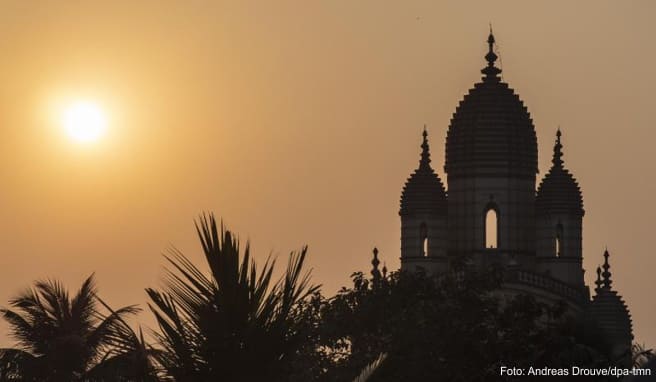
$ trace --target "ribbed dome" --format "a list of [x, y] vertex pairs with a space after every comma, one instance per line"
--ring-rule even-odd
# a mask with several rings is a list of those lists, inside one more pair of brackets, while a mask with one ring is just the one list
[[607, 249], [604, 254], [605, 260], [603, 267], [604, 271], [602, 273], [601, 268], [597, 268], [596, 294], [588, 308], [587, 312], [590, 318], [594, 320], [599, 327], [608, 337], [607, 339], [614, 343], [625, 343], [630, 344], [633, 338], [631, 316], [624, 300], [611, 287], [611, 274], [609, 270], [610, 266], [608, 261], [609, 255]]
[[476, 84], [459, 104], [451, 120], [447, 135], [445, 169], [449, 177], [463, 175], [482, 174], [524, 177], [534, 177], [537, 171], [537, 141], [532, 119], [522, 101], [506, 83], [501, 83], [498, 74], [502, 71], [493, 65], [497, 57], [493, 51], [494, 38], [491, 33], [488, 39], [489, 51], [486, 57], [489, 65], [482, 70], [483, 82]]
[[423, 133], [422, 151], [420, 165], [408, 179], [403, 189], [400, 202], [401, 206], [400, 211], [400, 215], [410, 214], [418, 212], [446, 213], [447, 203], [445, 190], [442, 182], [430, 165], [430, 155], [426, 129]]
[[603, 289], [597, 292], [588, 308], [588, 312], [594, 319], [598, 326], [609, 336], [613, 339], [631, 341], [633, 337], [632, 332], [632, 320], [626, 304], [622, 298], [618, 295], [616, 291]]
[[556, 143], [554, 149], [553, 166], [545, 176], [538, 188], [536, 199], [536, 210], [538, 213], [559, 212], [568, 212], [582, 215], [584, 214], [582, 193], [576, 180], [570, 172], [563, 167], [562, 154], [561, 133], [558, 129]]

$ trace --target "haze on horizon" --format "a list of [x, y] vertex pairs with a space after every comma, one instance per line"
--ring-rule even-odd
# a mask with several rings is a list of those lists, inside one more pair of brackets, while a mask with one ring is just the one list
[[[418, 165], [422, 126], [427, 123], [434, 167], [444, 181], [444, 141], [451, 114], [468, 89], [480, 79], [489, 21], [493, 26], [500, 52], [503, 77], [527, 105], [538, 133], [540, 178], [548, 170], [557, 126], [562, 128], [566, 167], [577, 177], [584, 194], [584, 265], [590, 286], [606, 245], [610, 251], [614, 283], [631, 308], [636, 342], [656, 344], [655, 307], [651, 294], [656, 258], [651, 254], [656, 162], [653, 157], [656, 120], [655, 99], [656, 26], [652, 21], [656, 4], [647, 1], [509, 2], [494, 4], [473, 1], [444, 4], [416, 0], [384, 6], [375, 1], [275, 2], [110, 2], [106, 3], [3, 1], [0, 16], [0, 172], [3, 176], [0, 197], [0, 305], [39, 278], [60, 278], [71, 290], [95, 271], [102, 297], [115, 306], [146, 303], [145, 287], [157, 285], [164, 263], [161, 253], [172, 244], [194, 259], [202, 256], [192, 220], [204, 211], [213, 211], [245, 241], [249, 238], [260, 263], [272, 252], [283, 264], [288, 253], [308, 243], [314, 282], [323, 284], [324, 295], [332, 295], [356, 270], [370, 271], [371, 249], [376, 246], [389, 269], [399, 268], [399, 197], [406, 178]], [[67, 139], [53, 114], [61, 103], [77, 98], [97, 100], [111, 117], [105, 138], [83, 148]], [[6, 343], [6, 325], [0, 323], [0, 343]], [[148, 312], [139, 321], [152, 324]]]

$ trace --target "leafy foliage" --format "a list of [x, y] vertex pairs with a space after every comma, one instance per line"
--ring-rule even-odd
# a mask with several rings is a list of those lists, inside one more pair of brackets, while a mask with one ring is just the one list
[[654, 349], [646, 348], [644, 344], [634, 343], [631, 350], [632, 356], [632, 366], [636, 368], [648, 368], [653, 367], [656, 360], [656, 353]]
[[373, 376], [370, 381], [428, 380], [435, 381], [471, 381], [514, 380], [501, 378], [499, 374], [501, 365], [525, 368], [532, 367], [605, 366], [609, 364], [605, 348], [594, 340], [595, 336], [569, 315], [562, 304], [551, 306], [526, 295], [512, 295], [500, 292], [501, 272], [495, 269], [488, 272], [460, 271], [433, 278], [422, 274], [395, 273], [379, 281], [365, 278], [360, 272], [353, 275], [353, 288], [344, 288], [333, 298], [325, 302], [322, 312], [322, 350], [332, 364], [318, 380], [350, 380], [382, 352], [389, 356]]

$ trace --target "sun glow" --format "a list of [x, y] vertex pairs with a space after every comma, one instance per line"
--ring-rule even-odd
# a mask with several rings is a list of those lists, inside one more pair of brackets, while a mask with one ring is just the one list
[[98, 140], [105, 134], [107, 127], [107, 118], [101, 107], [96, 103], [89, 101], [78, 101], [70, 104], [66, 107], [62, 116], [62, 122], [65, 130], [69, 137], [78, 142], [85, 143], [94, 142]]

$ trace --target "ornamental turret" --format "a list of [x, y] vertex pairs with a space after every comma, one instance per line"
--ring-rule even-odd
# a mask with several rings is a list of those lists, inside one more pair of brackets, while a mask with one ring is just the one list
[[415, 269], [420, 266], [428, 271], [440, 271], [446, 269], [447, 198], [442, 182], [431, 166], [430, 151], [427, 131], [424, 127], [421, 156], [418, 167], [408, 179], [403, 189], [400, 205], [401, 229], [401, 262], [404, 269]]
[[604, 253], [604, 263], [602, 267], [597, 269], [597, 277], [595, 295], [586, 312], [589, 325], [599, 331], [609, 348], [611, 357], [620, 361], [626, 367], [630, 367], [631, 363], [631, 349], [633, 338], [631, 315], [622, 297], [612, 288], [612, 284], [609, 260], [609, 253], [607, 249]]
[[584, 278], [582, 266], [582, 221], [584, 214], [582, 193], [576, 180], [573, 176], [564, 166], [561, 138], [562, 134], [558, 128], [553, 155], [552, 166], [538, 187], [536, 198], [536, 250], [538, 265], [538, 269], [573, 286], [584, 287]]

